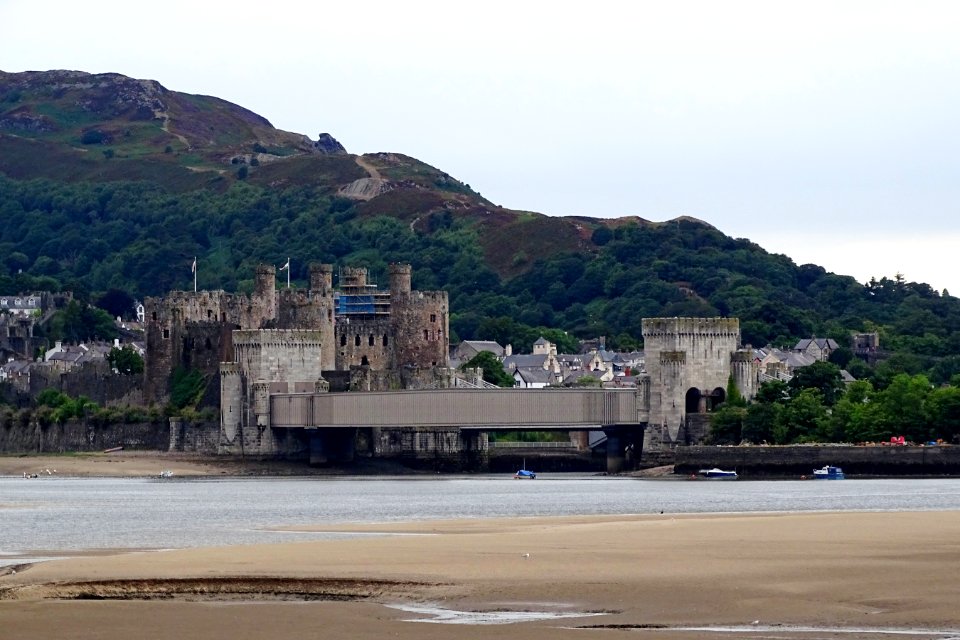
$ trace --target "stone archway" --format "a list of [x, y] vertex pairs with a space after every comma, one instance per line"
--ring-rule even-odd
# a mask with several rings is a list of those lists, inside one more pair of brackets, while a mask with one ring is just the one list
[[715, 410], [726, 401], [726, 392], [723, 388], [717, 387], [710, 393], [709, 400], [709, 410], [713, 412]]
[[700, 389], [692, 387], [686, 392], [685, 399], [685, 412], [687, 415], [701, 412], [701, 401], [702, 395]]

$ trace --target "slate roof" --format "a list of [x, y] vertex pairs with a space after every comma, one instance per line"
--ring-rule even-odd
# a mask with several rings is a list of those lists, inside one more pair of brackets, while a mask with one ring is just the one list
[[543, 369], [548, 356], [545, 354], [534, 355], [530, 354], [518, 354], [505, 357], [502, 363], [507, 370], [522, 368], [529, 368], [538, 367]]
[[478, 353], [485, 351], [491, 352], [498, 357], [502, 357], [504, 353], [504, 347], [493, 341], [480, 341], [466, 340], [461, 342], [461, 346], [466, 345]]
[[533, 367], [535, 368], [518, 368], [514, 373], [514, 377], [518, 376], [525, 382], [529, 384], [534, 383], [552, 384], [555, 380], [554, 374], [541, 368]]
[[795, 350], [804, 351], [813, 343], [821, 350], [827, 349], [834, 350], [840, 346], [833, 339], [813, 338], [811, 339], [801, 339], [794, 348]]

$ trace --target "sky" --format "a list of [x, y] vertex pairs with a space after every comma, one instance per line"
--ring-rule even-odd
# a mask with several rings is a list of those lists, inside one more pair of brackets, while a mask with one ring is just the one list
[[704, 220], [730, 236], [748, 238], [770, 251], [865, 281], [896, 274], [960, 295], [960, 117], [960, 3], [941, 1], [674, 2], [541, 2], [487, 0], [479, 4], [420, 0], [347, 2], [172, 0], [151, 4], [108, 0], [0, 0], [0, 71], [60, 69], [109, 72], [156, 80], [171, 90], [217, 96], [262, 114], [276, 127], [312, 137], [328, 131], [352, 153], [388, 151], [411, 155], [462, 180], [498, 205], [552, 215], [638, 216], [657, 222], [685, 214]]

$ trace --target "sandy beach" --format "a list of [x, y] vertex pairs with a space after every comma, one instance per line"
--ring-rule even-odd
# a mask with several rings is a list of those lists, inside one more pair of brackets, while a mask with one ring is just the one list
[[[317, 542], [88, 556], [24, 566], [0, 577], [0, 620], [3, 638], [277, 638], [476, 638], [518, 634], [531, 639], [576, 638], [836, 637], [825, 630], [814, 637], [795, 628], [865, 629], [842, 638], [875, 637], [868, 629], [910, 628], [936, 631], [960, 628], [960, 579], [960, 512], [903, 512], [709, 516], [625, 516], [483, 520], [339, 527], [335, 530], [383, 534]], [[395, 605], [482, 613], [518, 611], [581, 615], [500, 625], [422, 623], [428, 613], [399, 609]], [[744, 625], [750, 629], [738, 634], [685, 628]]]

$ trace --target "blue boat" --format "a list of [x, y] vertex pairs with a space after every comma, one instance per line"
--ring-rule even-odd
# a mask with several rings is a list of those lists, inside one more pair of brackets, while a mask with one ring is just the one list
[[845, 478], [842, 468], [834, 466], [827, 465], [819, 469], [815, 469], [813, 472], [814, 479], [841, 480]]
[[514, 476], [515, 479], [535, 479], [537, 475], [533, 472], [525, 469], [520, 469], [522, 470], [518, 470]]

